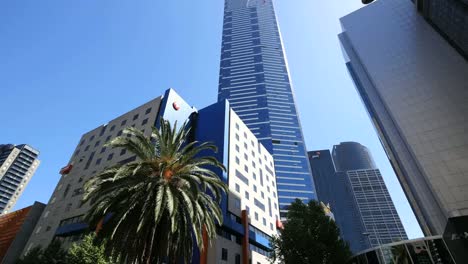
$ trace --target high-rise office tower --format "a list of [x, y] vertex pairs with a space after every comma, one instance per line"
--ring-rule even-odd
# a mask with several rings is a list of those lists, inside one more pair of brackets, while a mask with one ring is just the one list
[[68, 164], [61, 171], [62, 176], [53, 194], [25, 248], [24, 253], [36, 246], [46, 247], [53, 239], [60, 240], [64, 248], [70, 247], [71, 242], [79, 240], [90, 228], [83, 219], [90, 206], [81, 202], [84, 182], [105, 168], [121, 163], [134, 161], [136, 156], [120, 148], [113, 149], [103, 145], [111, 139], [121, 135], [124, 128], [131, 126], [143, 130], [146, 136], [151, 133], [151, 127], [157, 125], [160, 118], [180, 124], [190, 120], [191, 132], [190, 140], [215, 143], [219, 151], [211, 154], [227, 168], [226, 172], [217, 169], [218, 176], [230, 187], [228, 193], [222, 200], [221, 207], [224, 221], [220, 227], [217, 239], [202, 252], [195, 250], [192, 263], [259, 263], [268, 264], [269, 239], [277, 233], [277, 228], [281, 226], [279, 219], [279, 206], [277, 196], [276, 179], [273, 167], [273, 157], [234, 112], [226, 100], [211, 105], [198, 111], [190, 106], [174, 90], [167, 90], [165, 94], [88, 132], [83, 135]]
[[17, 200], [24, 190], [38, 167], [40, 162], [37, 158], [39, 154], [37, 150], [28, 145], [24, 144], [20, 145], [5, 144], [0, 146], [0, 212], [3, 214], [8, 213], [14, 206]]
[[225, 3], [220, 72], [218, 97], [219, 101], [226, 99], [230, 101], [232, 107], [243, 121], [266, 148], [273, 154], [278, 187], [281, 213], [285, 213], [285, 207], [297, 198], [305, 201], [316, 198], [314, 185], [312, 179], [300, 123], [292, 89], [286, 60], [272, 0], [227, 0]]
[[336, 172], [332, 157], [329, 150], [317, 150], [308, 152], [318, 200], [330, 206], [335, 222], [340, 230], [341, 238], [349, 243], [350, 248], [353, 253], [358, 253], [371, 247], [369, 239], [354, 197], [351, 185], [345, 172]]
[[367, 148], [356, 142], [344, 142], [334, 146], [332, 156], [328, 150], [310, 151], [309, 158], [316, 185], [318, 199], [323, 202], [329, 204], [335, 217], [335, 221], [340, 230], [342, 238], [348, 242], [352, 251], [356, 253], [380, 245], [407, 239], [407, 236], [381, 175], [374, 162]]
[[339, 35], [347, 67], [380, 138], [404, 191], [426, 236], [442, 234], [449, 218], [468, 215], [468, 118], [468, 88], [466, 80], [468, 73], [468, 62], [420, 15], [411, 1], [401, 0], [378, 1], [341, 18], [343, 33]]
[[424, 16], [429, 23], [437, 31], [456, 49], [468, 60], [468, 1], [464, 0], [413, 0], [415, 3], [419, 12]]
[[[370, 245], [372, 247], [397, 241], [408, 239], [405, 231], [387, 188], [383, 180], [380, 170], [376, 167], [372, 157], [366, 147], [356, 142], [343, 142], [333, 147], [332, 155], [337, 172], [339, 177], [346, 177], [350, 187], [365, 229], [366, 234], [369, 238]], [[356, 161], [355, 165], [349, 161]]]

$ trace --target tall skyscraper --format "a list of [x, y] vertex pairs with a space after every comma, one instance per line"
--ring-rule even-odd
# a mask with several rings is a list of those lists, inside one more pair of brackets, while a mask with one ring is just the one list
[[211, 105], [198, 111], [190, 106], [174, 90], [167, 90], [165, 94], [88, 132], [83, 135], [68, 164], [60, 172], [62, 176], [53, 194], [25, 248], [24, 253], [36, 246], [46, 247], [53, 239], [60, 240], [64, 248], [70, 247], [71, 242], [78, 241], [90, 229], [84, 218], [91, 205], [81, 203], [84, 182], [109, 166], [136, 160], [136, 156], [119, 148], [113, 149], [103, 145], [111, 139], [121, 135], [124, 128], [131, 126], [143, 130], [146, 135], [151, 134], [151, 127], [157, 125], [160, 118], [181, 124], [185, 121], [190, 121], [191, 133], [190, 140], [215, 143], [219, 151], [211, 154], [227, 168], [226, 172], [217, 169], [218, 176], [229, 186], [229, 191], [222, 201], [221, 206], [224, 221], [218, 231], [218, 238], [202, 252], [196, 250], [192, 262], [205, 264], [218, 263], [268, 263], [269, 239], [277, 233], [277, 228], [281, 226], [279, 220], [279, 208], [276, 179], [273, 167], [273, 157], [234, 112], [226, 100]]
[[228, 99], [232, 107], [243, 121], [266, 148], [273, 154], [278, 187], [281, 213], [286, 213], [285, 207], [297, 198], [305, 201], [316, 198], [314, 185], [312, 179], [300, 123], [292, 89], [286, 60], [272, 0], [225, 0], [218, 100]]
[[381, 175], [372, 158], [367, 148], [356, 142], [344, 142], [333, 147], [332, 156], [328, 150], [312, 151], [308, 153], [316, 185], [319, 200], [330, 205], [343, 239], [349, 242], [351, 250], [355, 253], [377, 246], [401, 240], [406, 240], [407, 236]]
[[[376, 167], [372, 157], [366, 147], [356, 142], [343, 142], [333, 147], [332, 155], [336, 168], [339, 168], [338, 173], [342, 173], [349, 181], [350, 186], [366, 231], [366, 235], [368, 235], [371, 247], [398, 241], [408, 239], [405, 231], [381, 174], [379, 169]], [[359, 161], [359, 163], [353, 164], [349, 161]]]
[[353, 253], [357, 253], [367, 249], [371, 248], [370, 242], [359, 210], [354, 197], [352, 188], [347, 176], [346, 172], [336, 172], [332, 157], [329, 150], [317, 150], [315, 151], [309, 151], [308, 153], [317, 193], [317, 199], [322, 202], [330, 206], [335, 222], [340, 230], [341, 238], [349, 243], [350, 248]]
[[338, 35], [343, 48], [346, 65], [374, 125], [400, 182], [423, 230], [426, 235], [438, 235], [443, 234], [448, 218], [468, 215], [468, 118], [468, 88], [466, 80], [468, 73], [468, 63], [418, 12], [414, 5], [409, 1], [404, 0], [378, 1], [340, 19], [344, 33]]
[[468, 60], [468, 2], [465, 0], [414, 0], [419, 12], [424, 16], [429, 23], [437, 31], [456, 49]]
[[5, 144], [0, 146], [0, 212], [3, 214], [8, 213], [14, 206], [17, 200], [24, 190], [41, 162], [37, 158], [39, 154], [37, 150], [28, 145], [24, 144], [20, 145]]

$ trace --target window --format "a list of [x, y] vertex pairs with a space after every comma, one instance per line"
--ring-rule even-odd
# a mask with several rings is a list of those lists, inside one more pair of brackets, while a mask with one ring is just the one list
[[148, 121], [148, 118], [147, 118], [142, 121], [142, 125], [146, 125]]
[[235, 137], [238, 141], [239, 139], [239, 135], [237, 134], [236, 133]]
[[242, 174], [242, 173], [237, 170], [236, 171], [236, 176], [243, 182], [247, 185], [249, 184], [248, 180], [249, 179]]
[[234, 204], [235, 208], [240, 209], [241, 207], [241, 202], [239, 198], [235, 197], [234, 200]]
[[111, 138], [110, 134], [109, 137], [108, 135], [105, 141], [106, 142], [108, 142]]
[[239, 146], [237, 145], [236, 144], [235, 148], [238, 153], [240, 150]]
[[122, 149], [120, 153], [120, 156], [124, 155], [126, 153], [126, 149]]
[[235, 184], [235, 188], [236, 192], [240, 192], [240, 186], [237, 184]]
[[261, 197], [264, 198], [264, 192], [262, 190], [261, 195]]
[[258, 220], [258, 214], [259, 213], [255, 212], [255, 220]]
[[101, 153], [105, 152], [106, 151], [106, 147], [103, 147], [100, 152]]
[[270, 223], [270, 229], [273, 231], [274, 230], [273, 225], [274, 224]]
[[96, 165], [99, 165], [100, 164], [102, 159], [100, 158], [96, 160]]
[[64, 191], [63, 197], [65, 198], [67, 195], [70, 188], [70, 184], [67, 184], [67, 185]]
[[89, 150], [90, 145], [89, 147], [89, 145], [85, 147], [85, 151]]
[[253, 178], [255, 181], [257, 177], [255, 173], [253, 173]]
[[121, 136], [122, 134], [122, 130], [120, 130], [117, 134], [117, 136]]
[[244, 142], [244, 148], [247, 149], [248, 149], [248, 147], [247, 143]]
[[80, 144], [81, 147], [84, 143], [85, 141], [86, 140], [82, 140]]
[[263, 225], [266, 226], [266, 220], [267, 219], [263, 218]]
[[249, 197], [249, 194], [246, 190], [245, 192], [245, 197], [248, 201]]
[[253, 140], [252, 139], [251, 144], [254, 148], [255, 144]]
[[135, 116], [134, 114], [133, 120], [134, 120], [138, 119], [139, 115], [140, 114], [136, 114]]
[[235, 160], [236, 164], [240, 164], [240, 161], [238, 157], [235, 157]]
[[254, 161], [252, 161], [252, 164], [253, 168], [256, 168], [256, 165]]
[[239, 124], [237, 123], [236, 122], [235, 126], [238, 131], [239, 129]]
[[221, 255], [222, 260], [227, 261], [228, 259], [228, 250], [226, 248], [222, 248], [222, 257]]
[[94, 140], [95, 136], [93, 136], [95, 135], [91, 136], [90, 141]]
[[248, 158], [248, 155], [244, 153], [244, 158], [247, 162]]
[[244, 138], [247, 138], [247, 135], [245, 131], [244, 134]]
[[109, 154], [107, 159], [108, 161], [112, 159], [113, 158], [113, 154], [111, 154], [113, 153]]
[[253, 151], [251, 151], [252, 157], [255, 157], [255, 152]]
[[47, 226], [45, 231], [47, 232], [48, 231], [51, 229], [51, 226]]
[[235, 264], [241, 264], [241, 259], [240, 254], [236, 254], [235, 257]]
[[247, 173], [249, 171], [247, 166], [245, 164], [244, 169]]
[[262, 203], [258, 200], [254, 198], [254, 204], [263, 211], [265, 212], [265, 207], [263, 203]]
[[72, 197], [82, 194], [83, 189], [82, 188], [78, 188], [74, 190], [72, 196]]
[[65, 212], [69, 212], [72, 206], [72, 203], [68, 203], [65, 209]]
[[257, 186], [255, 185], [253, 186], [254, 192], [257, 192]]
[[123, 120], [121, 123], [121, 126], [124, 126], [126, 124], [127, 120]]
[[110, 129], [110, 131], [114, 131], [115, 127], [115, 125], [112, 125]]

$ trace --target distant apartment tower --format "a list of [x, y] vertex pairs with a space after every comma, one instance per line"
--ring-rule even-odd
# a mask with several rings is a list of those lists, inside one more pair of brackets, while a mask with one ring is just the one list
[[206, 141], [213, 142], [218, 148], [218, 152], [213, 155], [227, 168], [227, 172], [217, 171], [219, 177], [229, 185], [229, 194], [223, 199], [222, 208], [224, 221], [219, 230], [218, 238], [204, 253], [196, 250], [192, 263], [199, 263], [202, 258], [209, 263], [248, 263], [241, 260], [264, 264], [268, 264], [269, 238], [277, 233], [277, 227], [280, 226], [275, 173], [273, 168], [273, 157], [239, 118], [230, 107], [228, 101], [222, 101], [197, 111], [187, 103], [173, 90], [167, 90], [165, 94], [83, 135], [68, 164], [60, 172], [62, 176], [24, 251], [26, 252], [35, 246], [45, 247], [54, 239], [60, 240], [66, 249], [72, 242], [80, 240], [90, 229], [83, 219], [90, 206], [81, 202], [84, 183], [91, 177], [107, 167], [136, 160], [136, 157], [120, 148], [113, 149], [103, 146], [106, 142], [122, 134], [123, 129], [130, 126], [143, 130], [146, 136], [150, 134], [152, 126], [158, 126], [160, 118], [180, 124], [188, 120], [191, 127], [191, 140]]
[[330, 205], [332, 211], [343, 238], [350, 243], [351, 250], [355, 253], [384, 244], [407, 239], [407, 236], [382, 177], [373, 160], [367, 148], [356, 142], [344, 142], [333, 147], [332, 156], [328, 150], [313, 151], [309, 152], [309, 156], [319, 200]]
[[[466, 79], [468, 75], [468, 63], [418, 12], [413, 4], [408, 0], [378, 1], [340, 19], [344, 33], [338, 35], [343, 48], [346, 65], [374, 125], [400, 182], [422, 228], [425, 235], [438, 235], [443, 234], [448, 218], [468, 215], [468, 130], [468, 85]], [[428, 1], [443, 5], [462, 1], [446, 0], [448, 1]], [[438, 10], [434, 9], [430, 12], [446, 12], [446, 8]], [[450, 19], [446, 16], [439, 19]]]
[[273, 154], [279, 194], [281, 212], [284, 217], [287, 206], [297, 198], [306, 201], [316, 198], [314, 184], [312, 178], [295, 101], [280, 33], [272, 0], [225, 0], [218, 98], [218, 101], [229, 99], [232, 108], [266, 148]]
[[16, 145], [8, 144], [0, 145], [0, 212], [3, 214], [8, 213], [14, 206], [17, 200], [24, 190], [41, 162], [37, 158], [39, 154], [39, 151], [26, 144]]

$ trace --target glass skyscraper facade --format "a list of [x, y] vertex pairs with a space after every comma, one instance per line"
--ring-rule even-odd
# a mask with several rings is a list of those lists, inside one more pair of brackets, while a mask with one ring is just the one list
[[278, 193], [281, 212], [284, 217], [285, 209], [296, 197], [305, 201], [316, 199], [315, 190], [294, 98], [281, 38], [276, 18], [272, 0], [226, 0], [224, 14], [218, 100], [228, 99], [233, 109], [259, 140], [274, 157]]

